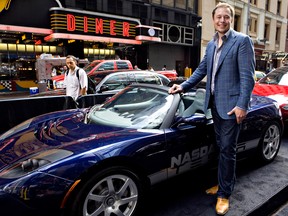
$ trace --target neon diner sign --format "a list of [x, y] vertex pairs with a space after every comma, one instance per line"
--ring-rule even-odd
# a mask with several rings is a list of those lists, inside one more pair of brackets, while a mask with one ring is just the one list
[[136, 19], [123, 17], [119, 16], [102, 14], [97, 12], [89, 12], [85, 11], [83, 12], [76, 10], [67, 9], [59, 8], [50, 8], [51, 13], [50, 18], [51, 28], [54, 33], [62, 33], [77, 34], [95, 36], [115, 37], [120, 38], [131, 39], [135, 39], [136, 33], [136, 27], [141, 23]]

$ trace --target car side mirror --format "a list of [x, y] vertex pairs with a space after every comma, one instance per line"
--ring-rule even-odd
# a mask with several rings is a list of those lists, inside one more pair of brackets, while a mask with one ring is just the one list
[[178, 117], [173, 125], [174, 126], [178, 126], [184, 124], [194, 126], [199, 126], [205, 124], [206, 124], [207, 120], [205, 114], [200, 113], [196, 113], [192, 115], [187, 117]]

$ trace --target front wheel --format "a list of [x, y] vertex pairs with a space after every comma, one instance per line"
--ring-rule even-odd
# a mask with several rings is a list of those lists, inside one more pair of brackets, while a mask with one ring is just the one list
[[125, 216], [130, 216], [135, 215], [135, 213], [138, 208], [139, 202], [142, 195], [142, 187], [139, 179], [136, 174], [129, 170], [123, 167], [114, 167], [103, 170], [92, 177], [87, 182], [80, 185], [81, 188], [78, 189], [78, 193], [75, 197], [72, 202], [72, 208], [68, 215], [79, 216]]
[[272, 122], [274, 123], [270, 123], [266, 128], [260, 140], [258, 147], [258, 152], [259, 158], [262, 162], [267, 163], [271, 162], [274, 160], [278, 153], [280, 147], [281, 139], [281, 130], [279, 124], [276, 122]]

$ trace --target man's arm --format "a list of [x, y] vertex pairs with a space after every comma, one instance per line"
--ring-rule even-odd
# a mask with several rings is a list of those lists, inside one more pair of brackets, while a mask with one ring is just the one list
[[240, 96], [236, 106], [240, 107], [242, 109], [247, 110], [249, 105], [251, 94], [253, 90], [255, 82], [254, 78], [255, 66], [255, 55], [253, 46], [253, 42], [251, 40], [248, 36], [246, 36], [240, 45], [238, 55], [238, 63], [240, 82]]
[[239, 124], [246, 118], [248, 108], [251, 95], [252, 92], [254, 87], [255, 81], [254, 82], [255, 60], [255, 56], [254, 51], [253, 44], [250, 38], [248, 37], [244, 37], [242, 42], [240, 45], [238, 55], [238, 61], [240, 88], [240, 95], [237, 104], [231, 111], [226, 114], [230, 115], [235, 114], [238, 125]]

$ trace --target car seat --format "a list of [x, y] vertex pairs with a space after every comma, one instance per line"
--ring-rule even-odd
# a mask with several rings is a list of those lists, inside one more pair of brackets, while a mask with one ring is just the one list
[[205, 100], [206, 90], [202, 88], [198, 88], [200, 89], [197, 89], [195, 94], [195, 98], [193, 102], [190, 106], [185, 109], [182, 115], [182, 117], [187, 117], [192, 115], [196, 113], [203, 113], [204, 115], [204, 104]]

